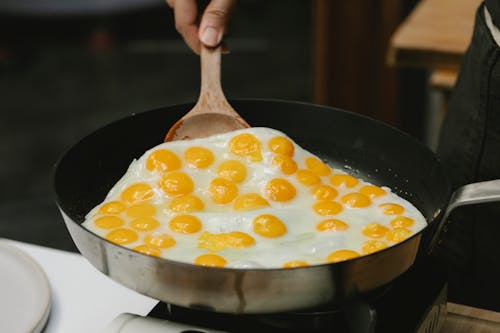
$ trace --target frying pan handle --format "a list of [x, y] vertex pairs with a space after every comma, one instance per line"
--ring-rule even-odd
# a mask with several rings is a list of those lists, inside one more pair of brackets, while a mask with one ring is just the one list
[[450, 201], [433, 237], [430, 244], [429, 252], [432, 252], [439, 238], [440, 233], [446, 222], [451, 212], [456, 208], [462, 206], [481, 203], [500, 201], [500, 179], [481, 182], [465, 185], [457, 189], [452, 195]]

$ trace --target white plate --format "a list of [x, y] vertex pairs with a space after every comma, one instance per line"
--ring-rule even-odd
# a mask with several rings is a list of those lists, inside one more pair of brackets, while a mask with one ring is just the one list
[[19, 333], [36, 333], [41, 332], [47, 322], [50, 310], [50, 290], [47, 278], [43, 270], [33, 259], [23, 252], [15, 247], [10, 245], [8, 241], [0, 239], [0, 332]]

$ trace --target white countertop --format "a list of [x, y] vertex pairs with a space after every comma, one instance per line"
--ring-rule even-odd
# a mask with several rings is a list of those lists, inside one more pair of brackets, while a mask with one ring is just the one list
[[84, 257], [78, 254], [15, 241], [7, 241], [27, 254], [39, 264], [47, 276], [49, 282], [51, 294], [51, 310], [47, 326], [43, 333], [78, 333], [101, 332], [112, 321], [122, 313], [129, 313], [143, 316], [150, 312], [158, 301], [140, 294], [116, 283], [93, 267]]

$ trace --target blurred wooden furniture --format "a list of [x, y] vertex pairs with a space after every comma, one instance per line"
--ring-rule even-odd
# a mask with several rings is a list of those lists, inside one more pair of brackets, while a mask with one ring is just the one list
[[388, 63], [397, 66], [409, 66], [426, 68], [432, 72], [430, 82], [435, 88], [449, 90], [454, 86], [463, 55], [467, 48], [471, 38], [476, 10], [480, 4], [482, 0], [421, 0], [409, 16], [398, 28], [391, 39], [388, 55]]
[[453, 303], [447, 303], [447, 310], [448, 314], [440, 332], [446, 333], [450, 332], [457, 333], [492, 333], [500, 331], [500, 313]]

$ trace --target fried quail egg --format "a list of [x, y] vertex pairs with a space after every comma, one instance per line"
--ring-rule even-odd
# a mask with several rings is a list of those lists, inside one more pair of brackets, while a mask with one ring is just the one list
[[131, 163], [126, 173], [112, 188], [103, 202], [89, 212], [83, 225], [91, 231], [109, 241], [147, 255], [204, 266], [246, 268], [289, 268], [337, 262], [376, 252], [403, 241], [427, 226], [424, 217], [412, 204], [398, 196], [387, 187], [379, 187], [334, 168], [301, 147], [283, 133], [270, 128], [251, 128], [194, 140], [163, 143], [145, 152], [143, 156]]

